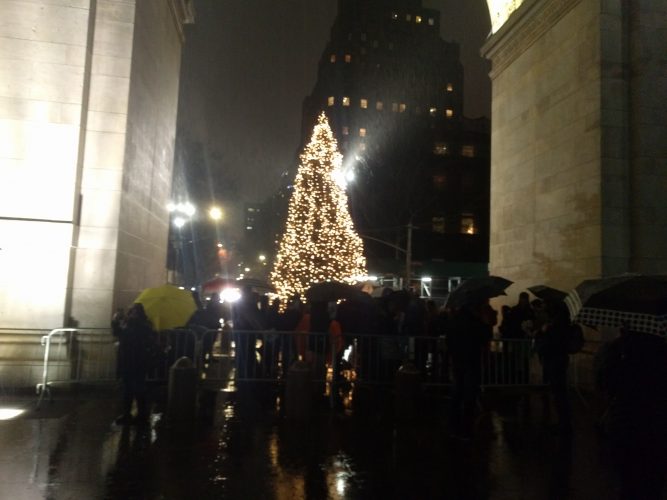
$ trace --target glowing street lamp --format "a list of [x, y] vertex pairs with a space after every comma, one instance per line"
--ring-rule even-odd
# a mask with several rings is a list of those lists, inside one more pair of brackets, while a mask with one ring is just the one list
[[215, 221], [220, 221], [223, 217], [223, 211], [218, 207], [213, 207], [211, 208], [210, 208], [208, 213], [210, 218]]

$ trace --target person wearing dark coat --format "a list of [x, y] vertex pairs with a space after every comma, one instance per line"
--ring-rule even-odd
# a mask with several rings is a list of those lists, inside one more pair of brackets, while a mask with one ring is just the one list
[[569, 344], [574, 329], [579, 327], [571, 323], [569, 311], [564, 302], [560, 301], [547, 302], [546, 309], [546, 322], [536, 336], [536, 349], [543, 368], [543, 376], [544, 382], [549, 388], [553, 398], [558, 422], [558, 432], [564, 435], [568, 435], [572, 433], [571, 414], [567, 383], [567, 375], [569, 363]]
[[595, 360], [597, 386], [606, 396], [608, 407], [602, 423], [610, 444], [620, 483], [620, 500], [640, 499], [645, 500], [662, 500], [667, 463], [667, 344], [664, 338], [650, 334], [623, 330], [620, 337], [601, 347]]
[[[153, 356], [156, 351], [156, 334], [141, 304], [136, 303], [129, 309], [126, 318], [117, 313], [112, 321], [112, 331], [114, 336], [118, 338], [118, 373], [121, 379], [123, 387], [123, 414], [116, 419], [116, 423], [124, 425], [132, 423], [147, 424], [149, 417], [149, 411], [146, 382]], [[136, 402], [137, 412], [136, 417], [132, 417], [132, 405]]]
[[452, 417], [454, 428], [454, 434], [467, 439], [472, 437], [477, 400], [480, 392], [482, 360], [483, 353], [487, 350], [492, 337], [493, 317], [488, 311], [490, 307], [487, 300], [464, 306], [455, 313], [450, 323], [447, 338], [447, 347], [451, 356], [454, 387], [452, 402]]

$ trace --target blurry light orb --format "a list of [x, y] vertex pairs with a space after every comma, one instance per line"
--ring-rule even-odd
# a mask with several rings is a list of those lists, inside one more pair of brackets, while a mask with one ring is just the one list
[[176, 210], [177, 206], [175, 203], [171, 202], [170, 201], [167, 205], [167, 210], [170, 212], [172, 212]]
[[237, 288], [227, 288], [223, 289], [220, 295], [220, 300], [223, 302], [227, 302], [232, 303], [238, 301], [241, 297], [241, 291]]
[[26, 411], [24, 409], [14, 408], [0, 408], [0, 420], [9, 420], [18, 417]]
[[196, 208], [190, 203], [188, 202], [183, 204], [183, 213], [191, 217], [192, 216], [196, 213]]
[[250, 268], [247, 267], [245, 268], [244, 269], [245, 272], [250, 272]]
[[260, 262], [264, 262], [266, 260], [266, 256], [262, 254], [263, 255], [259, 255], [259, 258], [258, 256]]
[[174, 226], [180, 229], [181, 228], [185, 225], [186, 221], [186, 219], [182, 217], [178, 216], [180, 217], [175, 217], [173, 221]]
[[214, 207], [210, 208], [209, 213], [210, 218], [217, 221], [222, 219], [223, 215], [223, 214], [222, 210], [218, 207]]

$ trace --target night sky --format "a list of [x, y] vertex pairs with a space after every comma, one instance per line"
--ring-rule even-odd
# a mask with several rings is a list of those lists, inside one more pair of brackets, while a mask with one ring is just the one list
[[[294, 165], [300, 136], [302, 101], [312, 90], [316, 78], [318, 61], [329, 37], [329, 31], [336, 14], [337, 0], [195, 0], [196, 24], [187, 27], [182, 64], [174, 190], [175, 196], [186, 196], [185, 191], [200, 204], [216, 202], [229, 208], [239, 208], [243, 202], [261, 201], [277, 189], [281, 173]], [[485, 0], [424, 0], [424, 6], [439, 9], [442, 16], [442, 39], [460, 42], [462, 60], [465, 70], [465, 115], [471, 117], [490, 116], [490, 98], [489, 65], [478, 53], [491, 28]]]

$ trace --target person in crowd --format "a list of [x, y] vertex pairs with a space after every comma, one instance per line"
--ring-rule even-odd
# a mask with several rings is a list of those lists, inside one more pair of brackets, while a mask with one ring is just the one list
[[452, 405], [452, 422], [454, 429], [454, 435], [466, 439], [472, 438], [476, 405], [480, 392], [482, 355], [488, 350], [489, 341], [492, 337], [494, 315], [490, 314], [488, 300], [480, 300], [462, 307], [455, 313], [450, 323], [447, 338], [448, 349], [451, 356], [454, 382]]
[[557, 431], [563, 435], [570, 435], [572, 431], [571, 414], [567, 383], [567, 376], [569, 361], [569, 349], [570, 341], [574, 329], [579, 327], [571, 323], [569, 311], [563, 300], [546, 302], [546, 322], [536, 336], [536, 350], [543, 367], [543, 376], [544, 382], [549, 388], [552, 396], [557, 417]]
[[509, 311], [509, 321], [502, 337], [511, 341], [505, 344], [505, 375], [511, 383], [527, 384], [529, 380], [529, 366], [531, 351], [530, 346], [526, 343], [521, 341], [528, 338], [532, 335], [535, 318], [534, 312], [530, 304], [528, 292], [521, 292], [519, 295], [519, 302]]
[[[150, 416], [146, 382], [152, 361], [157, 352], [156, 334], [141, 304], [135, 303], [124, 317], [119, 311], [114, 315], [111, 325], [113, 334], [118, 340], [118, 370], [123, 389], [123, 413], [116, 419], [116, 423], [120, 425], [134, 424], [141, 425], [148, 425]], [[132, 416], [132, 406], [136, 403], [136, 416]]]
[[241, 294], [241, 298], [235, 303], [232, 313], [233, 320], [234, 336], [236, 348], [236, 361], [237, 377], [242, 378], [251, 378], [256, 375], [257, 363], [257, 359], [256, 346], [257, 336], [256, 332], [263, 331], [265, 327], [262, 316], [258, 307], [259, 298], [257, 294], [252, 291], [251, 287], [244, 287]]
[[526, 291], [519, 294], [519, 300], [517, 304], [511, 308], [509, 318], [510, 320], [505, 338], [514, 339], [522, 339], [526, 337], [527, 332], [532, 330], [535, 318], [535, 314], [530, 304], [529, 295]]
[[606, 397], [608, 408], [603, 420], [603, 426], [610, 443], [613, 457], [620, 481], [620, 500], [661, 500], [663, 496], [667, 466], [667, 381], [667, 345], [664, 338], [652, 334], [635, 332], [629, 329], [622, 329], [620, 337], [601, 347], [595, 359], [596, 384]]

